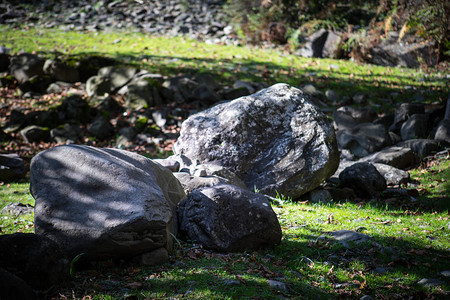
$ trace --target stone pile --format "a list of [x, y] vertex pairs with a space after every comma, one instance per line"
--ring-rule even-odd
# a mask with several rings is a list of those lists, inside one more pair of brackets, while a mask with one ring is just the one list
[[231, 27], [227, 22], [222, 7], [226, 1], [202, 1], [198, 0], [178, 1], [147, 0], [139, 1], [83, 0], [81, 1], [35, 1], [32, 7], [24, 5], [23, 1], [11, 1], [0, 4], [0, 24], [6, 24], [10, 26], [29, 26], [33, 27], [37, 24], [45, 28], [59, 28], [65, 30], [75, 30], [104, 31], [115, 30], [140, 31], [155, 35], [178, 36], [182, 35], [214, 43], [228, 43], [233, 41]]

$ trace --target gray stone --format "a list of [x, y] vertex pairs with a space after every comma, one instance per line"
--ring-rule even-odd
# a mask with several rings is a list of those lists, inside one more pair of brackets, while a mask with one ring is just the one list
[[110, 92], [120, 89], [123, 86], [130, 82], [137, 72], [137, 70], [133, 68], [119, 68], [111, 66], [101, 68], [98, 72], [98, 76], [103, 78], [107, 78], [110, 85]]
[[20, 131], [20, 135], [22, 138], [26, 143], [43, 142], [49, 142], [50, 140], [50, 130], [47, 128], [42, 127], [34, 125], [32, 125], [26, 127]]
[[283, 292], [287, 293], [288, 291], [287, 285], [284, 283], [280, 281], [269, 279], [267, 281], [268, 285], [272, 288], [280, 291]]
[[427, 130], [428, 116], [425, 114], [414, 114], [403, 123], [400, 130], [401, 136], [403, 140], [415, 139], [420, 138], [426, 138], [427, 136]]
[[448, 278], [450, 278], [450, 270], [443, 270], [445, 271], [441, 271], [440, 273], [443, 277]]
[[309, 192], [308, 198], [311, 203], [320, 203], [325, 204], [323, 203], [328, 203], [333, 199], [329, 191], [324, 189], [320, 189], [320, 188]]
[[444, 141], [450, 144], [450, 119], [444, 119], [438, 124], [434, 138], [435, 140]]
[[364, 157], [360, 160], [361, 162], [380, 163], [392, 166], [396, 168], [403, 169], [413, 166], [416, 162], [416, 156], [413, 151], [409, 148], [405, 148], [396, 146], [392, 146], [383, 149], [380, 151], [368, 156]]
[[137, 110], [144, 108], [161, 105], [163, 101], [159, 92], [161, 85], [158, 81], [150, 77], [140, 77], [127, 85], [127, 91], [125, 97], [125, 108]]
[[164, 247], [170, 252], [172, 245], [172, 235], [177, 235], [175, 211], [177, 205], [185, 196], [182, 186], [169, 170], [138, 154], [122, 150], [75, 145], [55, 147], [39, 153], [31, 160], [30, 191], [36, 201], [35, 208], [35, 229], [37, 234], [46, 236], [60, 244], [70, 257], [85, 252], [83, 258], [90, 259], [114, 257], [130, 257]]
[[49, 76], [45, 75], [36, 75], [28, 79], [19, 84], [18, 88], [24, 94], [29, 92], [41, 94], [45, 93], [50, 84], [51, 84], [52, 80]]
[[111, 93], [111, 83], [109, 78], [98, 76], [92, 76], [87, 80], [86, 85], [86, 92], [89, 97], [96, 96], [103, 96], [106, 94]]
[[0, 154], [0, 181], [7, 182], [13, 181], [21, 179], [25, 177], [27, 172], [27, 168], [25, 167], [23, 159], [17, 154], [13, 153], [9, 154]]
[[44, 236], [36, 234], [15, 233], [13, 234], [0, 235], [0, 264], [4, 269], [27, 282], [33, 289], [42, 290], [46, 290], [54, 286], [61, 285], [69, 279], [69, 262], [58, 244]]
[[364, 157], [391, 144], [391, 140], [386, 128], [382, 124], [363, 123], [356, 125], [350, 129], [336, 131], [336, 135], [340, 148], [350, 150], [352, 154], [358, 157]]
[[425, 113], [425, 109], [423, 104], [419, 103], [402, 103], [395, 109], [394, 122], [389, 129], [391, 131], [396, 132], [394, 133], [399, 133], [401, 127], [404, 122], [410, 117], [415, 114], [423, 114]]
[[442, 285], [446, 283], [445, 282], [439, 279], [431, 278], [423, 278], [416, 283], [418, 284], [427, 287], [433, 287], [438, 285]]
[[420, 157], [424, 157], [439, 151], [440, 148], [439, 141], [434, 140], [422, 139], [410, 139], [412, 140], [408, 140], [397, 143], [397, 147], [409, 148]]
[[1, 211], [3, 213], [11, 214], [12, 215], [16, 216], [16, 217], [20, 215], [31, 213], [34, 211], [34, 207], [28, 204], [25, 204], [18, 202], [14, 203], [10, 203], [5, 206]]
[[285, 84], [278, 84], [251, 95], [218, 105], [190, 117], [183, 123], [179, 138], [174, 146], [174, 152], [188, 157], [192, 160], [223, 166], [233, 171], [252, 191], [255, 187], [263, 193], [274, 196], [277, 192], [288, 197], [296, 198], [320, 185], [323, 181], [334, 173], [339, 163], [339, 154], [333, 129], [330, 125], [327, 117], [306, 99], [301, 91]]
[[373, 109], [369, 108], [355, 108], [348, 106], [343, 106], [336, 110], [333, 114], [333, 118], [335, 125], [339, 130], [346, 129], [352, 129], [355, 125], [363, 123], [369, 123], [373, 121], [377, 118], [377, 114]]
[[76, 142], [79, 138], [81, 133], [81, 130], [79, 126], [67, 123], [51, 130], [50, 131], [50, 135], [52, 140], [58, 143], [64, 143], [68, 141], [72, 142]]
[[219, 101], [220, 99], [216, 92], [206, 85], [201, 83], [198, 87], [193, 90], [193, 92], [195, 100], [207, 105], [210, 105]]
[[133, 261], [135, 261], [139, 263], [139, 265], [150, 266], [159, 265], [164, 263], [168, 261], [169, 259], [169, 254], [166, 248], [162, 247], [161, 247], [146, 253], [141, 254], [134, 258], [133, 257]]
[[330, 235], [344, 246], [348, 248], [349, 247], [350, 247], [352, 243], [357, 244], [358, 244], [369, 241], [370, 237], [362, 233], [350, 230], [340, 230], [332, 232], [327, 232], [328, 235]]
[[281, 242], [282, 233], [278, 220], [266, 197], [260, 194], [256, 194], [232, 185], [221, 184], [212, 187], [208, 187], [195, 190], [184, 200], [179, 205], [177, 212], [180, 225], [179, 229], [187, 238], [201, 244], [206, 248], [214, 249], [220, 251], [238, 251], [253, 250], [276, 245]]
[[28, 80], [32, 77], [37, 75], [39, 76], [44, 75], [43, 67], [45, 60], [42, 58], [36, 55], [28, 53], [24, 53], [19, 55], [11, 57], [9, 68], [10, 74], [14, 77], [21, 83], [22, 83]]
[[189, 195], [193, 191], [200, 188], [205, 187], [212, 187], [221, 183], [226, 184], [230, 183], [226, 179], [218, 176], [206, 176], [202, 177], [194, 176], [184, 172], [176, 172], [172, 174], [179, 180], [179, 181], [183, 187], [186, 194]]
[[241, 97], [249, 95], [248, 89], [244, 87], [239, 87], [241, 88], [232, 88], [223, 90], [221, 93], [222, 98], [226, 100], [232, 100]]
[[410, 174], [406, 171], [402, 170], [386, 164], [378, 163], [373, 163], [379, 173], [385, 178], [387, 186], [388, 185], [394, 185], [407, 184], [410, 180]]
[[334, 102], [338, 102], [340, 98], [338, 94], [333, 90], [329, 90], [331, 89], [327, 90], [326, 90], [325, 94], [327, 101]]
[[358, 196], [366, 198], [371, 198], [375, 196], [380, 192], [386, 189], [386, 180], [377, 170], [372, 164], [365, 162], [360, 162], [352, 165], [343, 170], [340, 174], [339, 177], [342, 186], [349, 187], [353, 189]]
[[53, 77], [57, 81], [67, 82], [74, 83], [79, 81], [80, 79], [79, 71], [74, 67], [66, 64], [58, 60], [47, 59], [44, 64], [43, 69], [44, 73]]
[[340, 41], [340, 36], [333, 32], [323, 29], [321, 29], [312, 35], [308, 37], [305, 45], [299, 50], [298, 55], [305, 57], [314, 57], [323, 58], [325, 57], [332, 58], [336, 56], [337, 47]]
[[226, 180], [226, 183], [238, 186], [245, 189], [247, 188], [245, 184], [235, 173], [231, 171], [227, 168], [222, 166], [211, 164], [201, 164], [197, 166], [196, 167], [196, 168], [200, 168], [205, 170], [207, 176], [217, 176]]
[[134, 127], [128, 126], [130, 127], [125, 127], [120, 129], [118, 133], [118, 136], [116, 140], [116, 145], [119, 149], [120, 148], [123, 146], [133, 142], [135, 139], [138, 133], [138, 130]]
[[178, 172], [180, 169], [180, 163], [176, 160], [168, 158], [164, 159], [153, 159], [153, 163], [154, 162], [158, 163], [164, 167], [168, 168], [170, 171], [174, 172]]
[[89, 125], [87, 129], [89, 133], [98, 138], [102, 140], [106, 139], [110, 137], [114, 134], [114, 128], [112, 124], [109, 121], [102, 117], [98, 117], [91, 125]]
[[252, 84], [250, 83], [252, 82], [241, 81], [243, 80], [238, 80], [233, 83], [233, 88], [236, 89], [242, 88], [246, 88], [249, 94], [252, 94], [256, 92], [256, 90]]

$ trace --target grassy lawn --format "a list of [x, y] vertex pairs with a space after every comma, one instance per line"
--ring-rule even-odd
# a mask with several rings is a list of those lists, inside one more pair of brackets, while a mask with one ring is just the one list
[[[71, 285], [60, 290], [58, 298], [127, 299], [164, 298], [213, 299], [280, 299], [284, 298], [325, 299], [336, 297], [357, 299], [366, 294], [379, 299], [448, 297], [450, 290], [449, 281], [438, 273], [450, 269], [450, 222], [448, 212], [450, 206], [449, 159], [448, 154], [429, 161], [410, 171], [414, 184], [408, 187], [412, 194], [419, 193], [413, 198], [390, 197], [361, 202], [349, 201], [324, 205], [293, 202], [281, 199], [273, 204], [283, 230], [282, 244], [271, 249], [245, 253], [218, 253], [203, 249], [197, 245], [180, 241], [168, 263], [154, 267], [133, 267], [117, 261], [98, 262], [89, 270], [77, 269], [73, 276]], [[15, 53], [22, 50], [52, 57], [56, 51], [67, 57], [94, 53], [118, 59], [123, 64], [135, 66], [168, 76], [189, 73], [206, 72], [214, 75], [221, 85], [231, 84], [238, 79], [268, 83], [286, 82], [298, 87], [311, 82], [320, 90], [333, 89], [341, 95], [368, 94], [370, 104], [380, 112], [392, 110], [395, 103], [410, 101], [420, 93], [426, 103], [442, 103], [448, 96], [448, 74], [418, 70], [362, 65], [350, 61], [300, 58], [276, 50], [206, 44], [182, 38], [154, 37], [139, 33], [88, 33], [41, 29], [14, 30], [0, 25], [0, 44], [9, 48]], [[11, 201], [34, 205], [34, 201], [29, 193], [29, 182], [0, 184], [0, 210]], [[0, 212], [0, 234], [19, 232], [33, 232], [33, 213], [17, 216]], [[326, 233], [342, 229], [359, 231], [370, 238], [359, 244], [341, 244]], [[424, 287], [417, 282], [424, 278], [441, 279], [445, 283], [434, 287]]]

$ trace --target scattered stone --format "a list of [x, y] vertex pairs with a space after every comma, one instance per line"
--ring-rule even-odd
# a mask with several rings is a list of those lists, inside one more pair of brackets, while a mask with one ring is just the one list
[[319, 188], [309, 192], [308, 198], [311, 203], [323, 203], [321, 204], [329, 203], [333, 198], [329, 191], [329, 190]]
[[373, 121], [377, 118], [377, 114], [373, 109], [369, 108], [355, 108], [348, 106], [344, 106], [337, 109], [333, 114], [333, 119], [336, 126], [339, 130], [346, 129], [352, 129], [355, 125], [363, 123], [368, 123]]
[[415, 114], [424, 114], [425, 112], [425, 108], [423, 104], [419, 103], [402, 103], [395, 109], [394, 122], [390, 128], [388, 129], [391, 131], [396, 132], [394, 133], [399, 133], [401, 127], [404, 122], [410, 117]]
[[46, 290], [54, 286], [58, 286], [69, 279], [69, 262], [61, 250], [58, 244], [44, 236], [35, 234], [16, 233], [14, 234], [0, 235], [0, 264], [4, 269], [27, 282], [33, 289], [42, 290]]
[[224, 184], [195, 190], [184, 200], [180, 204], [177, 211], [180, 231], [189, 239], [201, 244], [205, 247], [221, 251], [239, 251], [252, 250], [275, 245], [280, 243], [282, 234], [278, 220], [267, 199], [263, 195], [253, 193], [235, 186]]
[[401, 136], [403, 140], [415, 139], [420, 138], [426, 138], [427, 136], [427, 130], [428, 116], [425, 114], [414, 114], [403, 123], [400, 130]]
[[180, 169], [180, 163], [176, 160], [167, 158], [165, 159], [153, 159], [153, 163], [154, 162], [158, 163], [164, 167], [168, 168], [170, 171], [174, 172], [178, 172]]
[[384, 178], [371, 163], [363, 162], [359, 162], [361, 163], [356, 163], [345, 169], [339, 174], [339, 178], [342, 186], [344, 186], [352, 188], [358, 196], [366, 198], [371, 198], [375, 197], [378, 193], [386, 189], [386, 181]]
[[25, 167], [23, 159], [17, 154], [13, 153], [11, 154], [0, 154], [0, 181], [7, 182], [18, 180], [24, 178], [27, 172], [27, 168]]
[[416, 162], [416, 157], [413, 151], [409, 148], [405, 148], [396, 146], [388, 147], [382, 150], [371, 155], [365, 157], [359, 160], [362, 162], [380, 163], [392, 166], [396, 168], [403, 169], [413, 166]]
[[357, 244], [358, 244], [369, 241], [370, 237], [362, 233], [349, 230], [338, 230], [340, 231], [328, 232], [326, 233], [331, 236], [335, 239], [341, 243], [344, 247], [348, 248], [350, 247], [352, 243]]
[[9, 70], [11, 75], [19, 81], [19, 83], [24, 83], [32, 77], [37, 75], [40, 76], [44, 75], [43, 69], [44, 63], [44, 59], [36, 55], [28, 53], [24, 53], [19, 55], [11, 57], [10, 61]]
[[176, 235], [176, 222], [174, 215], [176, 204], [186, 196], [178, 181], [169, 170], [138, 154], [116, 149], [98, 148], [78, 145], [56, 146], [40, 153], [31, 160], [30, 192], [35, 199], [35, 233], [47, 236], [62, 246], [70, 258], [80, 253], [85, 253], [84, 259], [105, 259], [111, 257], [129, 257], [145, 253], [161, 248], [171, 251], [172, 239], [171, 234]]
[[179, 180], [185, 191], [188, 196], [192, 191], [204, 187], [211, 187], [220, 184], [229, 184], [229, 181], [219, 176], [202, 176], [204, 177], [190, 175], [189, 173], [181, 172], [176, 172], [172, 174]]
[[42, 127], [34, 125], [32, 125], [26, 127], [20, 131], [20, 135], [25, 142], [27, 143], [44, 142], [49, 142], [50, 140], [50, 130], [47, 128]]
[[79, 95], [74, 94], [64, 98], [61, 104], [57, 109], [58, 110], [59, 118], [65, 122], [72, 121], [76, 123], [86, 123], [89, 118], [89, 106], [87, 102]]
[[139, 265], [150, 266], [159, 265], [164, 263], [168, 261], [169, 259], [169, 254], [166, 248], [162, 247], [143, 254], [141, 254], [133, 258], [132, 260], [137, 262]]
[[450, 277], [450, 270], [443, 270], [445, 271], [441, 271], [440, 273], [443, 277], [448, 278]]
[[23, 94], [32, 93], [42, 94], [45, 93], [52, 81], [52, 80], [49, 76], [43, 75], [36, 75], [28, 79], [19, 84], [18, 88]]
[[68, 82], [73, 83], [80, 81], [80, 76], [79, 72], [75, 67], [67, 65], [59, 60], [47, 59], [44, 64], [43, 68], [43, 72], [48, 75], [52, 76], [56, 81]]
[[332, 58], [336, 57], [337, 48], [340, 42], [341, 38], [336, 32], [323, 29], [321, 29], [312, 35], [308, 37], [305, 46], [298, 51], [298, 55], [305, 57]]
[[442, 285], [446, 283], [445, 282], [439, 279], [431, 278], [423, 278], [417, 282], [418, 284], [427, 287], [433, 287], [438, 285]]
[[440, 147], [439, 141], [434, 140], [422, 139], [412, 139], [410, 140], [402, 141], [397, 144], [398, 147], [409, 148], [416, 154], [420, 157], [424, 157], [439, 151]]
[[34, 209], [34, 207], [28, 204], [25, 204], [17, 202], [18, 203], [10, 203], [5, 206], [1, 211], [3, 213], [11, 214], [17, 216], [24, 214], [32, 213]]
[[228, 286], [239, 285], [241, 284], [241, 282], [237, 280], [229, 279], [225, 280], [224, 279], [223, 283]]
[[285, 84], [278, 84], [254, 94], [218, 105], [190, 117], [183, 123], [180, 136], [174, 147], [174, 152], [185, 155], [193, 160], [223, 166], [232, 170], [252, 191], [255, 187], [265, 194], [275, 195], [276, 191], [288, 197], [296, 198], [317, 187], [325, 179], [334, 173], [338, 165], [339, 157], [334, 132], [325, 115], [305, 99], [301, 91]]
[[66, 123], [66, 124], [59, 126], [58, 127], [51, 130], [50, 131], [50, 135], [52, 140], [56, 142], [61, 144], [67, 142], [72, 143], [76, 142], [79, 138], [81, 134], [81, 130], [79, 126]]
[[386, 164], [378, 163], [373, 163], [373, 164], [379, 173], [385, 178], [387, 186], [388, 185], [394, 185], [407, 184], [410, 180], [410, 176], [409, 172], [402, 170]]
[[109, 121], [102, 117], [99, 117], [87, 128], [88, 132], [101, 140], [104, 140], [110, 137], [114, 134], [114, 128], [112, 124]]
[[268, 279], [267, 282], [271, 288], [278, 290], [282, 292], [287, 293], [288, 291], [287, 285], [285, 283], [275, 280]]
[[350, 150], [352, 154], [358, 157], [364, 157], [391, 144], [391, 140], [386, 128], [382, 124], [363, 123], [357, 125], [350, 129], [337, 131], [336, 135], [340, 148]]

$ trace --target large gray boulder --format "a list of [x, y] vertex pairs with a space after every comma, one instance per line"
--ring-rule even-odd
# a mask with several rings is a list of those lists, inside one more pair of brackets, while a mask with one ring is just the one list
[[302, 91], [286, 84], [276, 84], [255, 94], [217, 105], [209, 109], [191, 116], [183, 123], [180, 136], [174, 147], [175, 154], [182, 154], [195, 161], [223, 166], [231, 170], [252, 190], [256, 188], [263, 193], [273, 195], [277, 192], [289, 197], [296, 198], [319, 186], [323, 181], [334, 173], [339, 163], [339, 155], [334, 131], [326, 116], [306, 99]]
[[277, 217], [266, 197], [232, 185], [220, 184], [212, 187], [207, 187], [195, 190], [184, 200], [180, 203], [177, 213], [180, 225], [180, 232], [190, 239], [202, 244], [204, 247], [221, 251], [237, 251], [252, 250], [275, 245], [281, 242], [282, 233]]
[[35, 200], [35, 229], [37, 234], [46, 236], [59, 243], [71, 258], [82, 252], [86, 258], [128, 257], [150, 252], [159, 249], [170, 251], [172, 240], [171, 234], [176, 234], [176, 223], [173, 217], [176, 206], [185, 196], [182, 186], [169, 170], [140, 155], [123, 150], [91, 147], [78, 145], [57, 146], [40, 153], [32, 159], [30, 177], [31, 182], [30, 191]]
[[11, 75], [15, 78], [21, 83], [25, 82], [35, 75], [44, 75], [43, 68], [45, 60], [39, 56], [29, 53], [25, 53], [15, 56], [13, 56], [10, 60], [9, 70]]

